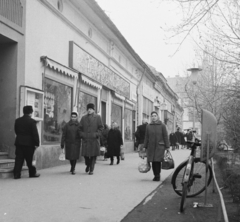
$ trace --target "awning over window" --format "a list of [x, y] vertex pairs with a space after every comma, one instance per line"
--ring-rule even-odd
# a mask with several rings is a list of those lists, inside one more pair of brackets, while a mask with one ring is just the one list
[[78, 72], [67, 67], [47, 57], [41, 57], [41, 60], [42, 58], [45, 62], [45, 65], [48, 66], [53, 69], [64, 74], [72, 77], [78, 79]]
[[135, 103], [127, 99], [125, 101], [130, 104], [133, 105], [135, 105]]
[[96, 88], [101, 89], [102, 89], [102, 86], [101, 85], [94, 82], [87, 77], [83, 75], [81, 75], [82, 81]]
[[115, 92], [116, 93], [114, 93], [116, 97], [122, 100], [125, 100], [125, 97], [120, 95]]

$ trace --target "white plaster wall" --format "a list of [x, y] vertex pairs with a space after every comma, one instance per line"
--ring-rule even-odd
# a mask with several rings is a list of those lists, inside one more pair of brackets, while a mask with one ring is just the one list
[[25, 63], [26, 71], [26, 80], [25, 84], [37, 88], [42, 89], [42, 77], [43, 67], [40, 61], [40, 56], [47, 56], [52, 59], [66, 66], [70, 65], [69, 64], [69, 41], [73, 41], [85, 50], [96, 57], [97, 59], [106, 64], [108, 60], [100, 51], [82, 36], [75, 30], [61, 19], [41, 2], [37, 0], [33, 1], [27, 1], [26, 15], [27, 19], [26, 24], [26, 65]]

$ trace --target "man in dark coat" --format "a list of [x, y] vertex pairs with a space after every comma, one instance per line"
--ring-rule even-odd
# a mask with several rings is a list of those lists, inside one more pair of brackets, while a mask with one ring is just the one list
[[152, 162], [152, 168], [154, 176], [153, 181], [160, 181], [161, 166], [161, 162], [162, 162], [164, 158], [165, 150], [169, 149], [170, 145], [169, 142], [169, 138], [166, 126], [159, 120], [158, 113], [154, 110], [151, 114], [152, 121], [151, 123], [147, 125], [145, 136], [144, 145], [144, 149], [147, 149], [147, 158], [148, 162]]
[[61, 148], [63, 149], [65, 144], [65, 157], [70, 161], [71, 167], [70, 171], [74, 176], [75, 172], [75, 169], [76, 163], [79, 158], [80, 150], [80, 136], [78, 131], [79, 127], [79, 123], [77, 119], [78, 115], [78, 113], [76, 112], [72, 112], [71, 115], [71, 120], [64, 126], [61, 141]]
[[[193, 137], [193, 132], [189, 129], [188, 128], [186, 135], [186, 140], [188, 141], [192, 141]], [[191, 146], [188, 142], [187, 144], [187, 149], [190, 149], [190, 145]]]
[[172, 134], [171, 132], [169, 136], [170, 146], [171, 146], [173, 151], [175, 150], [177, 141], [177, 138], [174, 132], [172, 132]]
[[15, 153], [16, 155], [15, 159], [14, 174], [14, 179], [20, 179], [21, 177], [21, 172], [24, 161], [25, 159], [27, 164], [29, 172], [29, 177], [31, 178], [40, 176], [41, 175], [36, 172], [36, 168], [32, 164], [33, 157], [35, 149], [39, 146], [39, 136], [35, 120], [31, 118], [33, 111], [33, 110], [32, 106], [25, 106], [24, 105], [23, 110], [24, 115], [20, 118], [16, 119], [14, 128], [16, 136], [15, 143], [16, 149]]
[[179, 148], [182, 142], [182, 133], [180, 132], [180, 128], [177, 128], [177, 131], [175, 133], [177, 140], [176, 145], [176, 149], [180, 149]]
[[94, 170], [96, 159], [96, 157], [100, 155], [100, 143], [101, 131], [103, 130], [103, 126], [102, 121], [100, 115], [95, 114], [95, 109], [94, 104], [90, 103], [87, 106], [87, 115], [86, 115], [81, 118], [79, 128], [80, 136], [82, 140], [82, 156], [84, 156], [85, 160], [86, 167], [85, 171], [90, 173], [88, 175], [92, 175]]
[[112, 127], [109, 132], [108, 135], [107, 144], [108, 142], [108, 148], [107, 152], [110, 159], [111, 160], [110, 165], [113, 165], [114, 157], [115, 155], [117, 158], [117, 164], [121, 163], [120, 162], [120, 154], [121, 148], [123, 144], [122, 134], [121, 133], [119, 129], [117, 128], [118, 126], [116, 122], [113, 122], [112, 125]]
[[138, 148], [139, 156], [142, 156], [143, 154], [143, 147], [145, 136], [146, 128], [148, 124], [148, 123], [147, 119], [143, 119], [142, 123], [143, 124], [139, 126], [138, 125], [137, 130], [135, 134], [136, 139], [137, 137], [138, 144]]

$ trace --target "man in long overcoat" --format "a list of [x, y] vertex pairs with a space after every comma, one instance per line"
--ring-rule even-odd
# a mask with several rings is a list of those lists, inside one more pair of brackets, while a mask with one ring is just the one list
[[36, 172], [36, 168], [32, 164], [33, 157], [35, 149], [39, 146], [39, 136], [35, 120], [31, 118], [33, 111], [33, 110], [32, 106], [25, 106], [24, 105], [23, 110], [24, 115], [16, 120], [15, 123], [14, 128], [16, 136], [15, 143], [16, 148], [15, 155], [16, 153], [14, 171], [13, 170], [14, 175], [14, 179], [20, 179], [21, 177], [21, 172], [24, 161], [25, 159], [27, 164], [29, 172], [29, 176], [30, 178], [34, 177], [38, 177], [41, 175]]
[[170, 146], [171, 146], [173, 151], [174, 151], [176, 146], [177, 140], [177, 138], [174, 132], [172, 132], [171, 134], [170, 132], [169, 138], [170, 142]]
[[160, 121], [158, 117], [158, 113], [154, 110], [151, 114], [152, 121], [151, 123], [147, 125], [145, 136], [144, 145], [144, 149], [147, 149], [147, 158], [148, 162], [152, 162], [152, 168], [154, 176], [153, 181], [160, 181], [161, 165], [161, 163], [163, 160], [166, 148], [168, 150], [170, 146], [169, 142], [169, 138], [167, 130], [165, 124], [164, 124]]
[[61, 148], [63, 149], [65, 145], [65, 157], [70, 161], [71, 167], [70, 171], [74, 176], [75, 172], [75, 169], [76, 163], [79, 158], [80, 152], [80, 136], [78, 131], [79, 127], [79, 123], [77, 119], [78, 115], [78, 113], [76, 112], [72, 112], [71, 115], [71, 120], [64, 126], [61, 141]]
[[103, 126], [102, 121], [100, 115], [95, 114], [95, 109], [94, 104], [90, 103], [87, 106], [87, 115], [86, 115], [81, 118], [79, 128], [80, 136], [82, 140], [82, 156], [84, 156], [85, 160], [86, 168], [85, 172], [89, 172], [89, 175], [92, 175], [94, 170], [96, 159], [96, 157], [100, 155], [100, 143], [101, 131], [103, 130]]

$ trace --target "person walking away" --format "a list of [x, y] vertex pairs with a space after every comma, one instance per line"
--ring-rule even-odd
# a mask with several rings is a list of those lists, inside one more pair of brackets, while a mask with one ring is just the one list
[[152, 162], [152, 168], [154, 176], [153, 181], [160, 181], [161, 166], [161, 162], [163, 161], [165, 150], [169, 149], [170, 145], [169, 142], [169, 138], [166, 126], [159, 120], [158, 113], [154, 110], [151, 114], [152, 121], [151, 123], [147, 125], [145, 136], [144, 145], [144, 149], [148, 150], [147, 151], [147, 158], [148, 162]]
[[79, 130], [80, 136], [82, 140], [82, 156], [84, 156], [85, 160], [86, 167], [85, 172], [88, 173], [89, 171], [89, 175], [92, 175], [95, 167], [96, 158], [100, 155], [100, 143], [101, 131], [103, 130], [103, 126], [102, 121], [100, 115], [96, 114], [95, 113], [95, 109], [94, 104], [90, 103], [87, 106], [87, 114], [82, 117], [80, 121]]
[[181, 148], [184, 149], [186, 145], [185, 139], [185, 135], [183, 131], [179, 132], [181, 133]]
[[177, 138], [174, 132], [172, 132], [171, 134], [170, 132], [169, 139], [171, 148], [172, 146], [172, 151], [174, 151], [176, 147], [177, 139]]
[[71, 120], [64, 126], [61, 141], [61, 147], [63, 150], [65, 146], [65, 158], [69, 160], [71, 165], [70, 173], [71, 172], [74, 176], [75, 174], [75, 168], [78, 158], [79, 160], [80, 148], [80, 141], [81, 143], [80, 136], [78, 130], [79, 126], [78, 117], [78, 113], [76, 112], [72, 112], [71, 115]]
[[[186, 137], [187, 141], [192, 141], [193, 139], [193, 134], [191, 130], [189, 128], [187, 131]], [[187, 144], [187, 149], [190, 149], [190, 145], [191, 146], [188, 142]]]
[[120, 162], [120, 152], [123, 145], [123, 142], [122, 135], [119, 129], [118, 128], [118, 124], [115, 122], [113, 122], [110, 130], [108, 134], [108, 141], [107, 139], [108, 147], [108, 155], [110, 158], [110, 165], [113, 165], [114, 160], [114, 156], [116, 156], [117, 160], [117, 164], [121, 163]]
[[177, 131], [175, 133], [177, 140], [176, 145], [176, 149], [179, 149], [181, 143], [182, 137], [182, 135], [180, 131], [180, 128], [177, 128]]
[[107, 155], [107, 150], [108, 146], [107, 141], [108, 136], [109, 128], [107, 124], [104, 124], [102, 132], [101, 131], [100, 144], [101, 146], [105, 147], [104, 160], [108, 159], [107, 158], [106, 153]]
[[16, 155], [15, 159], [15, 163], [13, 172], [14, 176], [14, 179], [20, 179], [21, 177], [21, 172], [24, 161], [25, 159], [27, 164], [30, 178], [38, 177], [41, 175], [36, 171], [36, 167], [32, 165], [33, 156], [36, 148], [39, 147], [39, 136], [35, 120], [31, 118], [32, 116], [33, 110], [32, 106], [24, 106], [23, 109], [23, 116], [15, 120], [15, 123], [14, 128], [16, 136], [15, 143], [16, 148], [15, 155]]
[[145, 136], [146, 128], [148, 124], [148, 120], [144, 118], [142, 121], [142, 125], [138, 126], [135, 135], [139, 143], [138, 148], [139, 156], [143, 155], [143, 148]]

